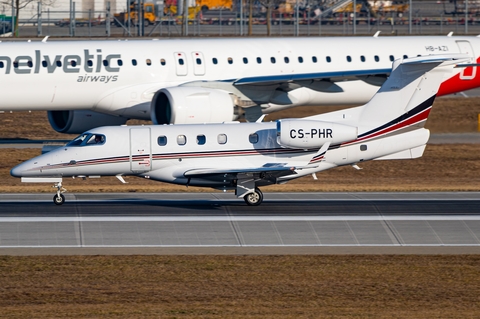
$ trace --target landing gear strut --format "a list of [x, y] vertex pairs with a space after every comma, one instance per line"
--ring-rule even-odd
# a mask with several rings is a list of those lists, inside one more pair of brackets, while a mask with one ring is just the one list
[[56, 183], [55, 182], [54, 188], [57, 188], [57, 191], [53, 198], [53, 201], [55, 205], [61, 205], [65, 202], [65, 198], [63, 194], [62, 193], [66, 192], [66, 189], [62, 187], [62, 183], [60, 182]]
[[259, 188], [255, 188], [254, 192], [246, 194], [243, 198], [246, 203], [250, 206], [256, 206], [260, 205], [263, 201], [263, 194], [260, 190]]

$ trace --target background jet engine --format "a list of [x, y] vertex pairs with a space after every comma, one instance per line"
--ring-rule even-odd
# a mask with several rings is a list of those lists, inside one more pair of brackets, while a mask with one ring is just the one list
[[229, 92], [221, 90], [198, 87], [172, 87], [159, 90], [155, 94], [151, 103], [151, 119], [154, 124], [178, 124], [201, 123], [218, 123], [227, 121], [231, 121], [235, 118], [234, 111], [235, 106], [232, 98]]
[[128, 119], [123, 117], [105, 114], [87, 110], [76, 110], [72, 111], [48, 111], [48, 119], [51, 126], [54, 130], [60, 133], [73, 134], [80, 134], [90, 129], [102, 126], [119, 125], [125, 124]]

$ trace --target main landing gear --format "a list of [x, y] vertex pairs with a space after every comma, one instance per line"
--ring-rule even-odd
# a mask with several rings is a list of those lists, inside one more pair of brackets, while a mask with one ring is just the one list
[[57, 191], [53, 198], [53, 201], [55, 205], [61, 205], [65, 202], [65, 198], [63, 194], [62, 193], [66, 192], [66, 189], [62, 187], [62, 183], [60, 182], [56, 183], [55, 182], [54, 188], [57, 188]]
[[263, 201], [263, 194], [260, 190], [259, 188], [255, 188], [254, 192], [246, 194], [243, 198], [246, 203], [250, 206], [256, 206], [260, 205]]

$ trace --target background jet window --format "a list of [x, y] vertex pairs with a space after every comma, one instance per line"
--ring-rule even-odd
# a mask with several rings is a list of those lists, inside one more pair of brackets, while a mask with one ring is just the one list
[[179, 58], [178, 61], [179, 65], [184, 65], [184, 60], [181, 58]]
[[376, 62], [379, 62], [380, 60], [379, 56], [375, 55], [374, 58]]
[[299, 56], [298, 59], [298, 61], [299, 63], [303, 63], [303, 57]]
[[32, 68], [33, 66], [33, 65], [32, 61], [28, 61], [27, 64], [28, 67]]
[[394, 60], [394, 56], [392, 55], [390, 55], [389, 58], [392, 63]]
[[15, 61], [13, 63], [14, 68], [18, 68], [18, 63], [19, 62]]
[[146, 59], [146, 63], [149, 67], [151, 64], [151, 59]]
[[326, 62], [329, 63], [332, 61], [331, 57], [330, 56], [326, 56]]
[[361, 62], [365, 62], [366, 60], [365, 56], [362, 55], [360, 58], [361, 60]]
[[42, 61], [42, 65], [43, 67], [47, 67], [47, 62], [46, 61]]
[[243, 60], [243, 62], [244, 64], [248, 64], [248, 58], [244, 57]]
[[232, 64], [233, 63], [233, 59], [230, 57], [228, 57], [228, 64]]
[[312, 56], [312, 61], [313, 63], [317, 63], [317, 57], [316, 56]]
[[70, 63], [71, 66], [75, 67], [77, 64], [75, 60], [71, 60]]
[[166, 60], [165, 59], [161, 59], [160, 61], [162, 66], [165, 66], [166, 64]]
[[119, 60], [118, 58], [117, 63], [118, 66], [122, 66], [123, 64], [123, 62], [120, 58]]
[[249, 136], [249, 142], [253, 144], [254, 144], [258, 142], [258, 134], [256, 133], [251, 133]]
[[56, 64], [59, 68], [60, 67], [62, 66], [62, 62], [58, 60], [57, 59]]
[[[137, 63], [136, 59], [132, 59], [132, 65], [135, 66], [137, 65]], [[90, 63], [89, 66], [91, 66]]]
[[204, 145], [206, 143], [206, 139], [205, 135], [197, 135], [196, 140], [198, 145]]
[[276, 63], [276, 61], [275, 57], [271, 57], [271, 63], [274, 64]]
[[351, 56], [347, 56], [346, 58], [347, 62], [351, 62], [352, 60]]
[[186, 136], [184, 135], [178, 135], [177, 138], [177, 144], [180, 145], [185, 145], [186, 143]]
[[289, 61], [289, 58], [288, 57], [284, 57], [285, 64], [286, 62], [288, 65]]
[[[93, 64], [92, 60], [88, 60], [87, 63], [88, 66], [91, 67], [93, 66]], [[46, 68], [46, 65], [45, 66]]]
[[212, 60], [213, 64], [217, 64], [218, 62], [217, 58], [212, 58]]
[[157, 140], [158, 145], [161, 146], [165, 146], [167, 143], [167, 137], [165, 136], [159, 136]]
[[0, 68], [4, 68], [4, 63], [2, 62], [0, 62]]
[[261, 65], [262, 61], [261, 57], [257, 57], [256, 60], [259, 65], [260, 63]]
[[407, 55], [403, 55], [404, 60], [405, 59], [409, 57]]
[[108, 60], [103, 60], [103, 64], [104, 66], [108, 66]]
[[197, 65], [201, 65], [202, 64], [202, 60], [200, 58], [196, 58], [196, 63]]
[[217, 137], [217, 142], [220, 144], [226, 144], [227, 140], [227, 135], [225, 134], [219, 134]]

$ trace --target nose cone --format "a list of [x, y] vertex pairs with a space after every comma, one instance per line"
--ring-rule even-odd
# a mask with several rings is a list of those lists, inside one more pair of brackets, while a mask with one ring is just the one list
[[10, 174], [14, 177], [23, 177], [25, 172], [25, 163], [21, 163], [23, 164], [20, 164], [11, 169]]

